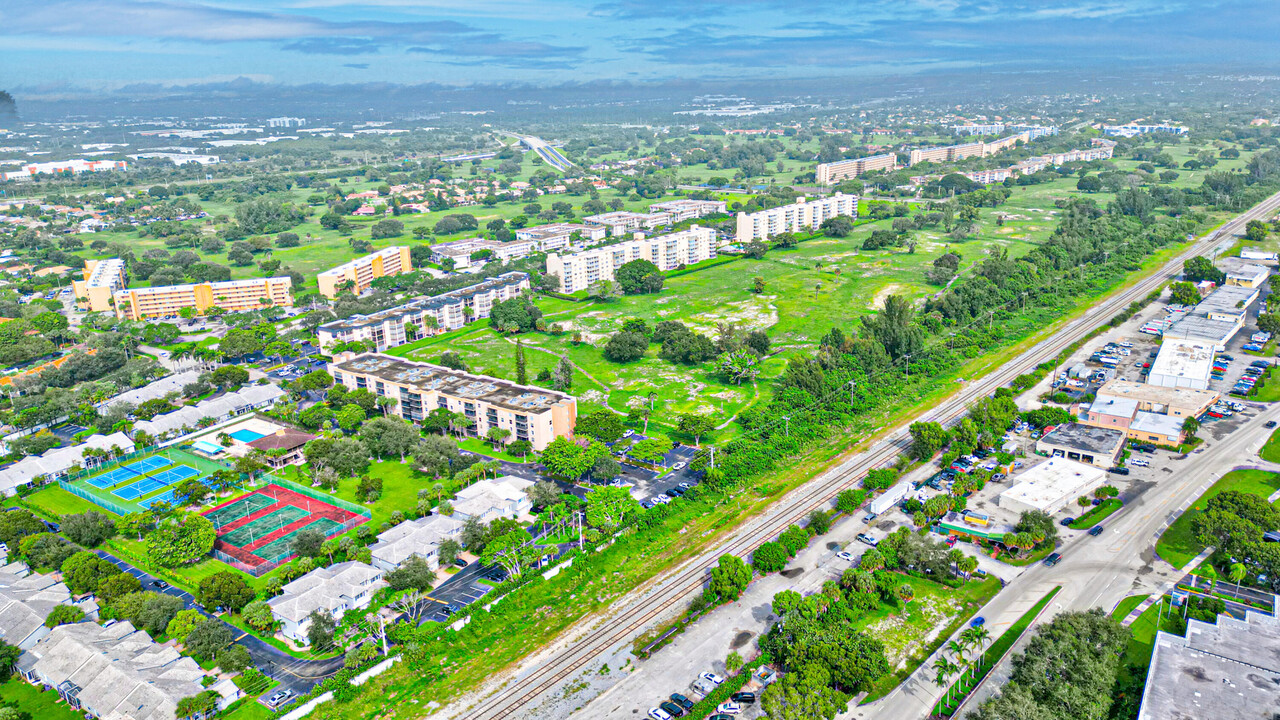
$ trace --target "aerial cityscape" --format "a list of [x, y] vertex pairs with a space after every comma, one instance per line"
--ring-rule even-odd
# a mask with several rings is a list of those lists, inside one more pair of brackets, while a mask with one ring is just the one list
[[1276, 13], [1245, 3], [874, 0], [862, 3], [745, 3], [266, 0], [251, 7], [217, 0], [13, 0], [0, 18], [0, 720], [637, 720], [1274, 720], [1280, 717], [1280, 307], [1269, 284], [1280, 268], [1280, 79]]

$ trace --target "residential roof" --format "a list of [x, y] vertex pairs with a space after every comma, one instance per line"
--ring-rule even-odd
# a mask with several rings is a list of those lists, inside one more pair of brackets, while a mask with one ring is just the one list
[[372, 262], [374, 258], [379, 257], [385, 258], [398, 257], [403, 249], [403, 246], [392, 246], [374, 252], [347, 262], [318, 274], [322, 277], [344, 276], [347, 270]]
[[437, 549], [440, 543], [459, 534], [464, 524], [460, 521], [444, 515], [435, 514], [426, 517], [403, 522], [377, 536], [378, 541], [370, 547], [372, 556], [382, 562], [398, 566], [414, 554], [425, 558]]
[[1104, 455], [1115, 452], [1122, 444], [1126, 434], [1115, 429], [1093, 427], [1077, 423], [1069, 423], [1060, 426], [1052, 432], [1039, 439], [1041, 443]]
[[84, 451], [90, 448], [106, 450], [116, 447], [126, 453], [132, 452], [135, 448], [133, 441], [121, 431], [106, 435], [91, 435], [82, 444], [50, 450], [39, 456], [28, 457], [0, 470], [0, 493], [9, 494], [17, 487], [26, 484], [39, 477], [53, 477], [64, 473], [74, 465], [82, 464]]
[[55, 687], [70, 683], [66, 688], [76, 696], [81, 705], [103, 718], [117, 712], [135, 720], [174, 720], [178, 700], [198, 694], [204, 690], [200, 680], [206, 675], [192, 658], [182, 656], [175, 648], [154, 643], [146, 633], [137, 630], [128, 622], [116, 622], [104, 627], [88, 621], [56, 627], [24, 654], [22, 665]]
[[287, 394], [275, 385], [252, 385], [235, 392], [227, 393], [221, 396], [201, 401], [194, 406], [183, 407], [173, 412], [157, 416], [148, 421], [138, 421], [134, 427], [135, 433], [142, 430], [153, 436], [187, 427], [195, 428], [202, 418], [218, 418], [240, 413], [246, 410], [283, 397]]
[[108, 408], [123, 403], [138, 405], [152, 399], [162, 398], [172, 392], [180, 392], [184, 386], [198, 380], [200, 372], [195, 370], [174, 374], [154, 381], [144, 386], [116, 395], [100, 404], [100, 408]]
[[[14, 563], [0, 568], [0, 640], [14, 646], [19, 646], [42, 628], [44, 621], [55, 606], [73, 603], [67, 586], [49, 575], [28, 572], [23, 563]], [[90, 602], [91, 607], [81, 607], [87, 611], [97, 611], [96, 603]]]
[[1251, 720], [1274, 717], [1280, 696], [1280, 619], [1250, 611], [1243, 621], [1221, 614], [1213, 624], [1194, 619], [1188, 620], [1185, 638], [1159, 631], [1150, 664], [1138, 720], [1209, 718], [1216, 720]]
[[309, 433], [292, 428], [281, 428], [273, 434], [267, 435], [248, 443], [249, 446], [255, 449], [264, 451], [275, 450], [291, 450], [297, 447], [304, 445], [317, 437]]
[[347, 561], [324, 568], [318, 568], [284, 586], [282, 594], [267, 601], [275, 615], [299, 624], [315, 610], [332, 611], [345, 605], [344, 598], [354, 598], [371, 585], [381, 587], [386, 585], [382, 579], [383, 571], [370, 565], [354, 561]]
[[319, 330], [335, 333], [345, 329], [351, 329], [380, 324], [388, 320], [418, 313], [425, 309], [434, 309], [452, 304], [463, 303], [477, 295], [507, 286], [518, 285], [528, 281], [528, 273], [512, 271], [493, 278], [488, 278], [478, 283], [434, 296], [421, 296], [401, 305], [367, 315], [356, 315], [320, 325]]
[[494, 480], [482, 480], [458, 491], [452, 504], [456, 510], [472, 517], [481, 517], [494, 508], [502, 510], [509, 508], [511, 504], [523, 500], [526, 496], [525, 489], [534, 485], [534, 481], [514, 476], [504, 476]]
[[531, 386], [520, 385], [488, 376], [476, 375], [427, 363], [417, 362], [383, 354], [365, 353], [345, 362], [330, 364], [330, 373], [343, 373], [355, 375], [371, 375], [399, 385], [415, 387], [422, 392], [437, 392], [458, 398], [479, 400], [520, 413], [542, 413], [559, 404], [576, 402], [572, 396], [559, 392]]

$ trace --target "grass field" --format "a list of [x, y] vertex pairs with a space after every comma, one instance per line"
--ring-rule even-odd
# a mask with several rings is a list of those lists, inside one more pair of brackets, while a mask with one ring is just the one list
[[92, 511], [101, 512], [103, 507], [71, 493], [56, 484], [46, 486], [24, 498], [26, 502], [55, 517]]
[[1122, 502], [1116, 498], [1110, 498], [1100, 505], [1092, 507], [1084, 514], [1073, 521], [1069, 526], [1073, 529], [1087, 529], [1091, 528], [1118, 510], [1122, 507]]
[[50, 690], [41, 690], [17, 677], [13, 677], [8, 681], [0, 685], [0, 703], [14, 708], [20, 712], [26, 713], [34, 720], [82, 720], [83, 716], [74, 711], [61, 700], [57, 692]]
[[[1260, 457], [1264, 460], [1271, 462], [1280, 462], [1280, 429], [1277, 429], [1270, 437], [1260, 451]], [[1280, 386], [1280, 381], [1275, 385]]]
[[1159, 556], [1176, 567], [1181, 568], [1203, 550], [1204, 546], [1195, 540], [1192, 533], [1192, 523], [1196, 515], [1204, 510], [1208, 501], [1223, 491], [1232, 490], [1267, 497], [1280, 487], [1280, 475], [1260, 470], [1235, 470], [1226, 474], [1204, 493], [1173, 523], [1166, 529], [1157, 542], [1156, 551]]

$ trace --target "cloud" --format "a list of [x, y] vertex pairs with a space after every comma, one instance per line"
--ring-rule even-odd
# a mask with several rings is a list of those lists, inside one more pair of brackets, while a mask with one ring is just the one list
[[370, 67], [369, 63], [344, 63], [343, 67], [362, 70]]
[[355, 55], [375, 53], [379, 51], [379, 43], [367, 38], [337, 37], [318, 37], [302, 39], [285, 45], [281, 49], [307, 54], [324, 55]]
[[536, 69], [571, 69], [577, 66], [587, 49], [582, 46], [558, 46], [536, 41], [520, 41], [506, 40], [496, 35], [484, 35], [438, 45], [409, 47], [406, 52], [430, 56], [446, 64], [472, 66], [488, 65]]

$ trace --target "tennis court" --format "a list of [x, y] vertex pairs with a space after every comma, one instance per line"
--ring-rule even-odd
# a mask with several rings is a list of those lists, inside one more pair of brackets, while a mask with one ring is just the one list
[[218, 534], [214, 548], [214, 556], [252, 574], [258, 575], [294, 555], [293, 545], [296, 534], [305, 529], [319, 530], [328, 538], [369, 519], [367, 513], [360, 513], [339, 505], [348, 505], [340, 500], [325, 500], [323, 494], [298, 486], [273, 483], [258, 490], [227, 502], [204, 513], [214, 525]]
[[216, 530], [223, 526], [249, 516], [258, 511], [271, 506], [278, 502], [275, 498], [255, 492], [224, 504], [218, 508], [207, 513], [205, 515], [213, 524]]
[[111, 487], [132, 479], [136, 479], [139, 475], [129, 471], [121, 466], [101, 475], [89, 479], [87, 483], [95, 488], [104, 489]]
[[164, 457], [156, 455], [144, 458], [138, 461], [121, 466], [125, 469], [140, 475], [146, 474], [172, 464], [170, 460]]
[[200, 471], [185, 465], [179, 465], [174, 467], [166, 469], [151, 476], [152, 478], [161, 482], [167, 485], [173, 485], [188, 479], [200, 476]]
[[166, 484], [151, 478], [142, 478], [135, 483], [113, 490], [112, 494], [124, 500], [134, 500], [166, 487]]
[[[294, 535], [278, 539], [265, 545], [260, 546], [254, 550], [254, 554], [262, 558], [269, 563], [277, 562], [294, 554], [292, 547]], [[318, 530], [327, 537], [341, 531], [342, 523], [326, 518], [320, 518], [313, 521], [299, 530]]]
[[154, 505], [158, 503], [163, 502], [172, 504], [175, 499], [175, 493], [173, 489], [166, 492], [148, 499], [139, 501], [138, 504], [144, 508], [149, 509]]
[[276, 510], [240, 526], [221, 536], [221, 540], [229, 544], [241, 547], [249, 546], [257, 539], [263, 538], [280, 529], [312, 514], [309, 510], [289, 505], [285, 505]]

